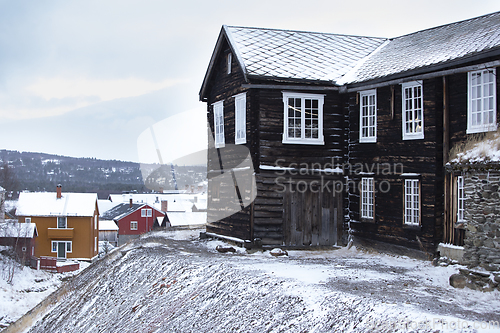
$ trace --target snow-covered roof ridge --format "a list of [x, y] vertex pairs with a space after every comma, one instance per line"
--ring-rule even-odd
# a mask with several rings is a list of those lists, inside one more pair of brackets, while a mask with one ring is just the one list
[[19, 197], [16, 215], [21, 216], [66, 216], [89, 217], [93, 216], [95, 211], [97, 200], [97, 193], [62, 193], [62, 197], [58, 199], [55, 192], [21, 192]]
[[300, 80], [300, 79], [322, 81], [335, 81], [356, 65], [357, 61], [365, 57], [379, 47], [387, 39], [376, 37], [368, 37], [327, 33], [307, 32], [303, 31], [225, 26], [224, 29], [240, 63], [248, 76], [276, 78]]

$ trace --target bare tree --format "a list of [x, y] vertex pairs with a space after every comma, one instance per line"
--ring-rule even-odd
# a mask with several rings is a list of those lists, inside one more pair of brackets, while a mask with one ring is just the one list
[[16, 192], [18, 189], [19, 184], [15, 173], [9, 166], [8, 162], [4, 161], [2, 165], [0, 167], [0, 186], [4, 188], [7, 192], [11, 191]]

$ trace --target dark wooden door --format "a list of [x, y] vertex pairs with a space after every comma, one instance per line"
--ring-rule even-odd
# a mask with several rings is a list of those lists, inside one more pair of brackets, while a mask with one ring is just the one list
[[342, 221], [341, 218], [341, 194], [334, 191], [333, 184], [326, 186], [322, 186], [320, 182], [308, 180], [293, 181], [287, 188], [284, 194], [284, 230], [285, 245], [290, 246], [314, 246], [337, 245], [341, 232]]

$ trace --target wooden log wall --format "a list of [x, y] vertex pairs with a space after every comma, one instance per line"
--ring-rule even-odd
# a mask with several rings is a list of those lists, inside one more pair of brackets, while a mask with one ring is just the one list
[[260, 149], [258, 157], [260, 164], [269, 165], [276, 165], [278, 159], [284, 160], [279, 165], [286, 166], [291, 163], [295, 163], [299, 164], [303, 163], [310, 166], [314, 163], [324, 166], [332, 162], [332, 158], [342, 164], [345, 153], [344, 139], [345, 133], [345, 120], [338, 91], [308, 91], [292, 90], [295, 92], [299, 92], [324, 95], [323, 120], [324, 145], [286, 144], [282, 143], [284, 110], [282, 89], [258, 89], [259, 130]]
[[227, 54], [231, 52], [228, 44], [225, 41], [215, 62], [213, 74], [208, 83], [207, 96], [207, 120], [213, 136], [214, 132], [214, 117], [212, 104], [219, 101], [223, 101], [225, 147], [217, 149], [209, 149], [207, 161], [208, 177], [208, 222], [207, 231], [223, 235], [249, 240], [251, 236], [250, 218], [251, 214], [251, 205], [232, 214], [226, 212], [233, 212], [240, 204], [238, 195], [248, 195], [245, 188], [241, 188], [241, 193], [237, 194], [233, 177], [227, 173], [231, 168], [238, 167], [251, 151], [255, 154], [256, 141], [252, 141], [251, 133], [255, 131], [255, 118], [250, 111], [251, 92], [247, 92], [246, 134], [248, 142], [244, 145], [235, 145], [235, 101], [233, 96], [245, 91], [241, 86], [245, 81], [242, 70], [239, 66], [234, 55], [232, 57], [232, 69], [230, 74], [227, 73]]
[[[424, 140], [402, 140], [402, 88], [398, 85], [393, 88], [389, 86], [377, 88], [377, 143], [359, 143], [359, 105], [356, 93], [351, 93], [347, 96], [350, 122], [349, 133], [349, 164], [355, 171], [347, 173], [354, 184], [356, 188], [364, 175], [359, 174], [359, 166], [363, 165], [362, 172], [373, 171], [376, 187], [383, 186], [375, 196], [375, 218], [373, 222], [360, 222], [360, 195], [357, 189], [349, 190], [349, 213], [354, 234], [364, 237], [417, 248], [421, 247], [418, 237], [426, 249], [432, 252], [442, 236], [443, 194], [442, 141], [442, 78], [437, 78], [423, 81], [424, 109]], [[421, 225], [417, 227], [404, 225], [403, 220], [403, 179], [399, 174], [404, 173], [413, 173], [420, 174], [421, 194]], [[393, 102], [394, 113], [390, 110]], [[382, 193], [387, 188], [391, 189], [386, 193]]]

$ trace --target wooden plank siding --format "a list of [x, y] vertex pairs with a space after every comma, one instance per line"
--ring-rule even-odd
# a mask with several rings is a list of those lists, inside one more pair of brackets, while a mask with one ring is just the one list
[[[347, 173], [352, 182], [349, 193], [349, 214], [351, 222], [351, 232], [355, 235], [412, 247], [419, 249], [418, 235], [426, 250], [433, 251], [433, 247], [441, 237], [443, 208], [442, 198], [443, 194], [442, 147], [442, 79], [436, 78], [423, 81], [424, 117], [424, 139], [416, 140], [402, 140], [402, 86], [394, 86], [394, 100], [392, 100], [391, 86], [377, 88], [377, 143], [359, 143], [359, 105], [356, 93], [351, 93], [346, 96], [350, 122], [349, 133], [349, 164], [353, 169]], [[421, 221], [418, 227], [405, 225], [403, 219], [403, 190], [404, 182], [400, 172], [419, 174], [421, 190]], [[359, 165], [363, 165], [362, 172], [373, 171], [373, 175], [365, 175], [365, 177], [374, 177], [376, 190], [375, 199], [375, 217], [373, 222], [360, 221], [360, 193], [356, 188], [364, 175], [359, 172]], [[394, 103], [394, 115], [391, 111], [391, 103]]]

